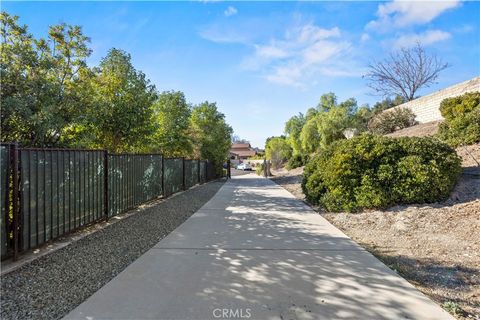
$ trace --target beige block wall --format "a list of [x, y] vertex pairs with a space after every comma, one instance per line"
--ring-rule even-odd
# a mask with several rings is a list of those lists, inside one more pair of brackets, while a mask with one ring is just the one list
[[472, 79], [446, 88], [433, 93], [408, 102], [400, 105], [394, 108], [410, 108], [416, 116], [416, 120], [420, 123], [425, 123], [440, 120], [444, 120], [439, 110], [440, 104], [444, 99], [461, 95], [468, 92], [480, 91], [480, 77], [476, 77]]

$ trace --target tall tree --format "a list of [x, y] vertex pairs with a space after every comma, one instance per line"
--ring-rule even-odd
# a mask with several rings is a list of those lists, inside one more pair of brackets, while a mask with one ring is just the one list
[[302, 129], [306, 122], [305, 116], [301, 113], [292, 117], [286, 122], [284, 131], [287, 137], [287, 141], [293, 149], [293, 154], [302, 154], [302, 150], [301, 135]]
[[319, 113], [315, 118], [317, 125], [319, 140], [319, 147], [325, 147], [337, 140], [345, 138], [344, 135], [344, 131], [352, 126], [353, 122], [353, 117], [357, 109], [357, 103], [355, 99], [349, 99], [339, 104], [332, 105], [327, 111]]
[[318, 149], [320, 140], [316, 118], [317, 117], [313, 116], [308, 119], [305, 124], [302, 128], [300, 135], [301, 144], [302, 146], [302, 150], [308, 154], [310, 154], [314, 152]]
[[271, 137], [266, 143], [266, 150], [265, 148], [266, 158], [272, 162], [273, 167], [276, 169], [280, 167], [284, 163], [292, 156], [292, 149], [284, 136], [279, 137]]
[[160, 94], [158, 99], [154, 105], [154, 114], [156, 130], [153, 136], [152, 145], [165, 156], [170, 157], [177, 157], [181, 156], [188, 157], [192, 155], [193, 151], [191, 138], [189, 130], [190, 126], [190, 122], [191, 108], [186, 101], [184, 94], [179, 91], [168, 91]]
[[88, 81], [89, 73], [85, 60], [91, 52], [87, 45], [90, 39], [84, 36], [80, 27], [63, 24], [51, 26], [46, 39], [41, 38], [37, 40], [28, 31], [28, 27], [18, 25], [18, 17], [1, 12], [0, 74], [2, 81], [0, 92], [2, 104], [1, 123], [2, 139], [19, 141], [22, 145], [41, 146], [51, 146], [58, 145], [61, 141], [63, 129], [71, 124], [76, 118], [82, 114], [82, 100], [89, 98], [82, 94], [81, 86]]
[[448, 63], [445, 63], [434, 55], [428, 55], [419, 42], [417, 45], [411, 48], [402, 48], [397, 52], [391, 53], [389, 57], [383, 61], [378, 62], [374, 62], [368, 65], [369, 71], [364, 77], [368, 80], [368, 85], [377, 93], [384, 96], [400, 95], [407, 101], [415, 100], [418, 90], [424, 87], [428, 87], [435, 82], [438, 77], [440, 72], [448, 67]]
[[389, 97], [387, 97], [381, 101], [377, 102], [373, 105], [372, 111], [375, 115], [383, 111], [394, 107], [406, 102], [406, 101], [402, 96], [398, 95], [397, 94], [393, 100]]
[[232, 143], [249, 143], [249, 141], [245, 139], [244, 139], [239, 136], [235, 134], [233, 135], [232, 136]]
[[337, 96], [333, 93], [328, 93], [321, 96], [320, 101], [316, 109], [310, 108], [307, 112], [306, 120], [300, 134], [300, 139], [304, 152], [308, 153], [313, 153], [330, 144], [336, 140], [345, 138], [344, 133], [346, 129], [363, 129], [369, 120], [363, 118], [368, 116], [367, 110], [361, 109], [361, 116], [358, 112], [357, 103], [355, 99], [351, 98], [341, 103], [337, 103]]
[[145, 148], [146, 142], [154, 130], [152, 119], [153, 113], [152, 106], [157, 97], [155, 88], [141, 71], [136, 70], [132, 64], [130, 55], [123, 51], [113, 48], [108, 53], [106, 57], [101, 60], [100, 66], [94, 69], [95, 76], [92, 81], [90, 89], [93, 100], [91, 104], [87, 107], [85, 120], [81, 125], [93, 139], [92, 146], [109, 149], [114, 152], [125, 151], [140, 151]]
[[332, 92], [328, 92], [330, 93], [323, 94], [320, 98], [320, 100], [317, 106], [317, 111], [320, 112], [326, 112], [337, 105], [337, 99], [336, 95]]
[[194, 144], [195, 155], [200, 158], [212, 160], [218, 164], [222, 163], [227, 158], [231, 143], [233, 131], [231, 127], [226, 123], [224, 114], [220, 113], [217, 108], [215, 103], [210, 103], [207, 101], [193, 107], [191, 118], [191, 124], [192, 136]]
[[351, 124], [349, 129], [355, 129], [352, 133], [357, 134], [364, 132], [368, 130], [368, 124], [369, 122], [375, 114], [370, 108], [368, 104], [365, 104], [358, 108], [356, 112], [352, 115]]

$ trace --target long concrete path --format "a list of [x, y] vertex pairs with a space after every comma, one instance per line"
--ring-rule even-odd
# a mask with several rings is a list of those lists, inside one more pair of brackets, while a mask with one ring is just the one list
[[453, 319], [450, 315], [324, 219], [305, 204], [271, 181], [251, 174], [230, 179], [212, 199], [184, 223], [69, 314], [65, 319], [199, 319], [436, 319]]

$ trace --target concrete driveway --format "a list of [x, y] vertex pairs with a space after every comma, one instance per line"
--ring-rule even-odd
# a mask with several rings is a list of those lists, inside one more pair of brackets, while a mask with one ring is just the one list
[[450, 315], [303, 203], [285, 190], [269, 180], [251, 174], [236, 177], [226, 183], [210, 201], [183, 224], [68, 315], [65, 319], [312, 319], [453, 319]]

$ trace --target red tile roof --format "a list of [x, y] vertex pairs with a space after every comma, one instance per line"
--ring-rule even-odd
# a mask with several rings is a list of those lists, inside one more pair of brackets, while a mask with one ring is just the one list
[[255, 156], [256, 154], [257, 153], [253, 150], [235, 150], [235, 152], [234, 153], [241, 157], [246, 157]]
[[251, 147], [249, 143], [235, 143], [233, 144], [232, 144], [231, 148], [232, 150], [241, 149], [245, 149], [249, 150]]

